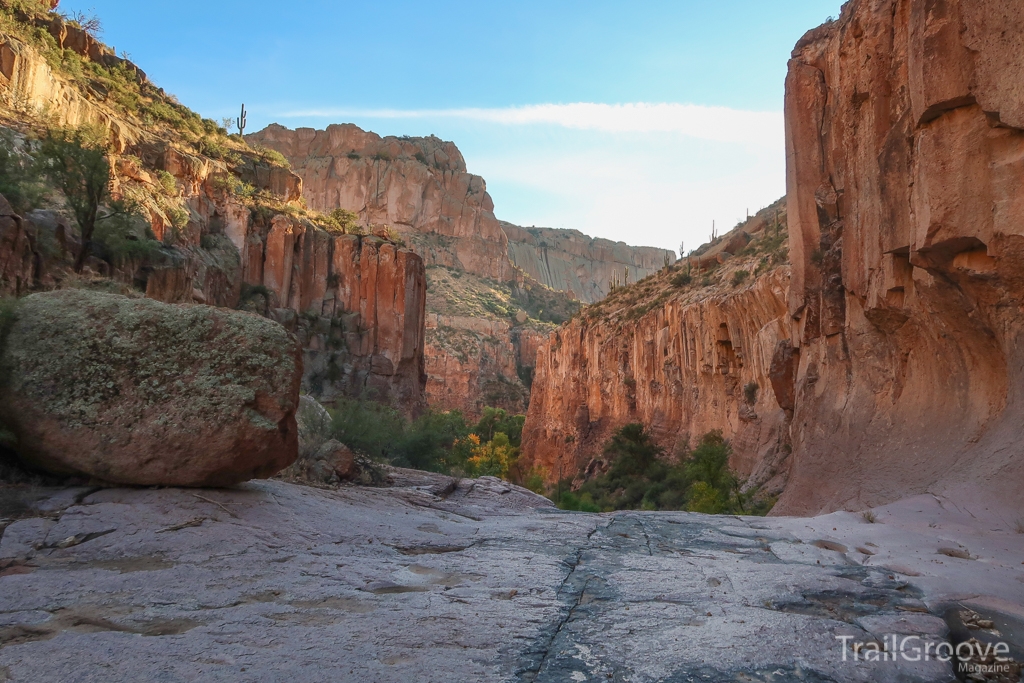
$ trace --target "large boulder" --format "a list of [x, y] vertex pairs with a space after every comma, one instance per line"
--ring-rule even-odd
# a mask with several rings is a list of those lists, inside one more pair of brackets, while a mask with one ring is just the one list
[[19, 302], [0, 349], [0, 418], [17, 439], [17, 452], [29, 464], [55, 473], [85, 475], [122, 485], [223, 486], [270, 476], [290, 465], [297, 458], [298, 434], [295, 417], [302, 370], [301, 351], [295, 339], [281, 325], [253, 315], [204, 306], [178, 305], [79, 290], [67, 290], [30, 295]]

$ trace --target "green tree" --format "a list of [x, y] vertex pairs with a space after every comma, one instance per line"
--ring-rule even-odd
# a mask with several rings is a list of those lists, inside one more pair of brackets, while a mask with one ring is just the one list
[[604, 448], [604, 455], [612, 461], [610, 475], [613, 479], [629, 476], [644, 476], [658, 460], [659, 456], [663, 453], [663, 449], [654, 443], [642, 424], [632, 423], [621, 428], [614, 434]]
[[15, 137], [10, 131], [2, 130], [0, 134], [0, 195], [6, 198], [15, 212], [22, 214], [38, 206], [45, 192], [33, 158], [29, 153], [19, 154], [15, 149]]
[[485, 407], [480, 419], [472, 431], [484, 442], [494, 439], [496, 434], [500, 432], [505, 434], [514, 447], [519, 447], [521, 443], [521, 437], [525, 419], [525, 415], [510, 415], [506, 410], [499, 408]]
[[38, 156], [42, 171], [64, 195], [78, 225], [82, 240], [82, 247], [75, 261], [74, 268], [76, 272], [81, 272], [89, 252], [97, 222], [102, 219], [99, 214], [101, 205], [109, 198], [110, 180], [110, 167], [106, 155], [106, 134], [100, 128], [85, 126], [77, 129], [57, 129], [49, 131], [43, 140]]

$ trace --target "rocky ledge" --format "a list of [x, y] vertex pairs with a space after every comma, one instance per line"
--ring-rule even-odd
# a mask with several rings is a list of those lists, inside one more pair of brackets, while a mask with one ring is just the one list
[[963, 613], [972, 637], [1021, 641], [1024, 535], [998, 522], [988, 523], [983, 510], [962, 510], [928, 495], [876, 510], [871, 520], [844, 512], [813, 519], [762, 519], [631, 512], [596, 515], [559, 512], [539, 497], [494, 479], [460, 480], [397, 471], [393, 488], [312, 489], [276, 481], [253, 482], [225, 490], [8, 488], [0, 492], [0, 642], [0, 681], [427, 681], [953, 681], [952, 666], [939, 662], [844, 662], [840, 636], [852, 636], [851, 642], [891, 642], [891, 636], [962, 640], [942, 616]]

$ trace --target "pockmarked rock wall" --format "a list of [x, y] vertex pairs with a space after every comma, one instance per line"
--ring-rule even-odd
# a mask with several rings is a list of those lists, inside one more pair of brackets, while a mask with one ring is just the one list
[[839, 19], [808, 33], [795, 47], [786, 84], [786, 141], [793, 272], [788, 304], [796, 366], [792, 436], [795, 456], [789, 484], [776, 509], [784, 514], [876, 506], [913, 493], [959, 491], [982, 500], [1018, 497], [1024, 486], [1024, 453], [1019, 436], [1024, 419], [1024, 135], [1024, 5], [1014, 0], [855, 0], [846, 4]]
[[785, 209], [778, 202], [677, 263], [631, 285], [616, 288], [606, 299], [589, 307], [539, 345], [530, 404], [523, 435], [523, 471], [537, 469], [549, 482], [594, 477], [609, 465], [602, 456], [604, 444], [616, 430], [629, 423], [643, 423], [669, 458], [696, 444], [709, 431], [720, 430], [733, 445], [732, 468], [766, 495], [777, 494], [785, 486], [790, 454], [788, 431], [791, 401], [775, 396], [779, 349], [788, 345], [787, 301], [789, 276]]
[[526, 228], [503, 222], [502, 226], [509, 240], [509, 256], [513, 264], [541, 283], [556, 290], [568, 292], [583, 303], [594, 303], [606, 297], [614, 280], [621, 282], [636, 282], [677, 260], [673, 251], [650, 247], [633, 247], [622, 242], [590, 237], [575, 230], [544, 228]]

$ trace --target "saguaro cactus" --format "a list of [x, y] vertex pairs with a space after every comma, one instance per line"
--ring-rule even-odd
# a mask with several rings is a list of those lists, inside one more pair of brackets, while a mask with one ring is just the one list
[[247, 124], [247, 115], [246, 108], [243, 102], [241, 109], [241, 113], [237, 120], [237, 127], [239, 131], [239, 136], [244, 136], [244, 131]]

